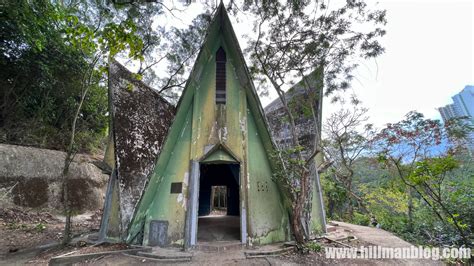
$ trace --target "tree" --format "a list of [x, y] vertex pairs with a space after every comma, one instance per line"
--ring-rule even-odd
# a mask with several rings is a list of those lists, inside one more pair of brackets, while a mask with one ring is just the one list
[[[167, 12], [171, 14], [175, 11], [160, 2], [152, 3], [112, 3], [92, 0], [82, 1], [33, 1], [24, 0], [6, 3], [5, 9], [6, 23], [2, 24], [2, 41], [0, 45], [1, 86], [6, 89], [0, 91], [0, 141], [11, 143], [57, 149], [67, 151], [63, 171], [64, 184], [63, 191], [65, 205], [69, 204], [67, 183], [69, 168], [77, 152], [89, 152], [101, 145], [106, 135], [108, 115], [107, 103], [106, 72], [109, 57], [117, 57], [139, 65], [137, 76], [152, 79], [154, 71], [152, 67], [162, 60], [169, 62], [168, 77], [164, 76], [157, 83], [160, 87], [160, 92], [172, 96], [177, 95], [170, 92], [184, 84], [183, 76], [200, 42], [209, 19], [209, 15], [200, 15], [189, 29], [167, 29], [151, 26], [157, 17]], [[71, 210], [70, 206], [65, 206], [67, 219], [64, 242], [68, 242]]]
[[[73, 95], [73, 101], [70, 107], [74, 111], [65, 126], [70, 127], [70, 131], [69, 139], [65, 148], [66, 153], [62, 175], [64, 210], [66, 216], [66, 220], [63, 239], [63, 244], [68, 244], [70, 240], [71, 222], [71, 216], [73, 211], [70, 205], [68, 181], [70, 167], [78, 150], [76, 135], [80, 118], [87, 114], [83, 112], [84, 104], [90, 90], [94, 89], [104, 76], [104, 65], [108, 56], [113, 56], [123, 50], [128, 49], [130, 57], [139, 58], [142, 45], [141, 39], [135, 34], [136, 30], [135, 25], [129, 20], [116, 23], [110, 22], [101, 27], [89, 25], [79, 20], [75, 6], [70, 7], [62, 5], [61, 3], [50, 3], [46, 1], [39, 1], [34, 5], [26, 1], [22, 1], [22, 4], [25, 9], [30, 9], [33, 14], [37, 6], [41, 7], [41, 14], [44, 18], [46, 25], [50, 25], [55, 30], [59, 45], [63, 45], [75, 51], [78, 58], [82, 59], [84, 63], [81, 68], [77, 70], [77, 74], [80, 79], [76, 85], [78, 89], [74, 92], [78, 94]], [[36, 40], [36, 48], [41, 50], [42, 46], [41, 39]]]
[[166, 34], [166, 38], [169, 45], [163, 58], [167, 60], [166, 75], [160, 78], [156, 78], [160, 94], [172, 102], [177, 102], [187, 80], [186, 74], [189, 74], [193, 63], [197, 57], [198, 52], [206, 34], [206, 31], [211, 20], [211, 16], [209, 12], [207, 12], [197, 16], [189, 27], [184, 29], [171, 28]]
[[[332, 162], [328, 175], [333, 177], [334, 181], [341, 185], [344, 189], [349, 197], [356, 201], [359, 209], [369, 213], [362, 198], [356, 194], [353, 188], [353, 179], [355, 172], [355, 165], [359, 157], [369, 152], [370, 144], [376, 133], [373, 128], [372, 124], [366, 123], [368, 119], [367, 113], [368, 109], [359, 106], [360, 102], [353, 97], [352, 100], [353, 105], [352, 109], [346, 109], [342, 107], [337, 111], [329, 116], [323, 126], [323, 130], [326, 136], [322, 146], [327, 160]], [[352, 201], [348, 200], [348, 219], [352, 220], [354, 211]]]
[[[126, 60], [125, 65], [138, 65], [137, 76], [143, 76], [143, 80], [149, 85], [157, 89], [161, 95], [173, 103], [177, 103], [179, 96], [184, 88], [192, 64], [197, 57], [197, 53], [204, 39], [211, 17], [211, 13], [208, 7], [204, 13], [198, 15], [187, 28], [181, 29], [173, 26], [169, 27], [165, 27], [156, 22], [166, 16], [170, 16], [178, 20], [179, 13], [183, 11], [173, 5], [170, 7], [162, 1], [145, 1], [137, 0], [125, 1], [113, 0], [112, 2], [116, 13], [132, 20], [137, 25], [137, 34], [143, 41], [143, 47], [141, 51], [144, 60]], [[182, 2], [182, 7], [186, 7], [190, 2]], [[159, 74], [157, 74], [157, 66], [161, 66], [158, 69]]]
[[[444, 126], [437, 120], [425, 119], [421, 113], [409, 112], [404, 120], [394, 124], [389, 124], [378, 134], [379, 156], [379, 161], [383, 163], [388, 167], [395, 169], [398, 177], [407, 188], [408, 200], [408, 226], [411, 231], [413, 227], [413, 208], [414, 192], [426, 204], [434, 215], [444, 224], [451, 224], [457, 231], [463, 243], [468, 244], [467, 235], [462, 221], [446, 204], [443, 193], [450, 193], [444, 189], [446, 177], [449, 173], [458, 167], [458, 163], [452, 155], [460, 148], [456, 146], [449, 147], [446, 151], [439, 150], [444, 141], [449, 138], [463, 138], [467, 134], [462, 125], [455, 126], [448, 124]], [[455, 135], [452, 134], [452, 128], [457, 129]]]
[[458, 163], [451, 154], [446, 156], [435, 158], [430, 158], [417, 162], [416, 167], [412, 173], [407, 178], [409, 183], [417, 192], [427, 205], [431, 207], [433, 211], [442, 222], [446, 222], [454, 226], [458, 232], [463, 243], [467, 245], [469, 242], [465, 231], [468, 225], [463, 223], [459, 217], [459, 215], [455, 213], [449, 208], [444, 198], [443, 189], [444, 183], [448, 174], [453, 170], [459, 167]]
[[[67, 145], [69, 129], [80, 89], [82, 78], [81, 73], [88, 63], [86, 59], [81, 52], [64, 41], [64, 28], [58, 21], [59, 11], [47, 1], [9, 1], [4, 7], [5, 23], [2, 23], [2, 36], [0, 62], [1, 71], [0, 110], [0, 120], [1, 142], [64, 150]], [[107, 126], [107, 108], [101, 104], [108, 99], [103, 85], [96, 83], [87, 97], [89, 102], [82, 111], [80, 117], [78, 142], [79, 150], [84, 151], [89, 151], [98, 146]]]
[[[352, 0], [339, 7], [328, 7], [329, 1], [269, 1], [257, 2], [245, 1], [242, 9], [257, 14], [255, 29], [257, 33], [256, 40], [251, 40], [248, 50], [251, 61], [251, 72], [264, 90], [272, 89], [277, 93], [285, 111], [292, 139], [291, 148], [281, 153], [283, 157], [281, 170], [284, 174], [280, 175], [279, 181], [284, 183], [292, 203], [291, 224], [296, 241], [300, 244], [304, 243], [306, 237], [302, 227], [309, 211], [308, 202], [312, 173], [317, 175], [317, 171], [311, 171], [315, 155], [320, 152], [320, 134], [315, 134], [312, 151], [304, 155], [298, 136], [294, 112], [287, 101], [286, 90], [297, 76], [304, 80], [320, 72], [319, 80], [324, 79], [325, 94], [329, 96], [333, 91], [348, 89], [353, 72], [357, 65], [356, 61], [360, 58], [366, 59], [376, 57], [385, 51], [377, 40], [386, 33], [382, 28], [385, 23], [385, 11], [371, 11], [363, 1]], [[305, 103], [315, 126], [316, 132], [320, 132], [318, 119], [320, 110], [316, 102], [321, 100], [320, 88], [308, 82], [304, 82], [308, 98]], [[368, 32], [356, 27], [359, 22], [370, 25]]]

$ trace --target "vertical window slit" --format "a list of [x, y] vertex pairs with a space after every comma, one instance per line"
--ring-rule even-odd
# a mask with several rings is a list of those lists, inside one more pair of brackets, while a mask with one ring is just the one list
[[221, 47], [217, 50], [216, 55], [216, 103], [219, 104], [225, 104], [226, 102], [226, 55], [224, 49]]

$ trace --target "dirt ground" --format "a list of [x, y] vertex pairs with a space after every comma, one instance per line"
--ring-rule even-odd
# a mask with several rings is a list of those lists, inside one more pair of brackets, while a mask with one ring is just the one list
[[[360, 259], [327, 259], [323, 250], [319, 252], [314, 252], [304, 255], [294, 252], [290, 252], [279, 256], [271, 257], [246, 259], [244, 251], [238, 250], [215, 253], [208, 253], [201, 251], [193, 251], [193, 260], [189, 263], [174, 263], [169, 265], [270, 265], [443, 265], [443, 262], [428, 260], [411, 260], [389, 259], [378, 260]], [[339, 241], [354, 247], [374, 245], [381, 245], [385, 247], [406, 247], [411, 245], [389, 232], [379, 229], [370, 227], [354, 225], [340, 222], [336, 222], [337, 226], [337, 230], [328, 236], [335, 238], [350, 235], [355, 236], [356, 240], [346, 241]], [[156, 263], [145, 259], [138, 259], [123, 255], [105, 256], [99, 260], [92, 263], [94, 265], [133, 265], [137, 264], [144, 265], [156, 265]], [[323, 246], [341, 247], [333, 242], [320, 240], [319, 244]]]
[[[126, 249], [126, 245], [118, 244], [95, 247], [83, 241], [79, 241], [69, 247], [53, 247], [40, 252], [27, 252], [32, 248], [47, 244], [60, 242], [62, 236], [63, 224], [62, 217], [53, 215], [51, 213], [14, 208], [2, 208], [0, 212], [0, 264], [24, 264], [47, 265], [50, 258], [67, 253], [84, 254], [84, 253]], [[399, 260], [393, 259], [389, 260], [345, 259], [326, 259], [324, 252], [324, 246], [340, 247], [339, 244], [321, 238], [318, 243], [323, 249], [318, 252], [312, 251], [305, 255], [294, 252], [289, 252], [275, 257], [255, 258], [247, 259], [243, 250], [234, 250], [212, 253], [196, 250], [192, 251], [193, 257], [191, 262], [185, 263], [170, 263], [170, 265], [293, 265], [420, 265], [442, 265], [442, 263], [430, 260]], [[401, 247], [410, 246], [409, 243], [381, 229], [354, 225], [336, 221], [336, 230], [327, 235], [333, 239], [340, 239], [350, 235], [356, 237], [338, 241], [344, 244], [355, 247], [374, 245], [380, 245], [386, 247]], [[114, 254], [84, 261], [76, 265], [157, 265], [154, 261], [144, 258], [136, 258], [119, 254]], [[98, 232], [100, 220], [100, 212], [77, 216], [73, 221], [73, 231], [76, 236]]]
[[[6, 261], [20, 253], [22, 258], [38, 247], [46, 245], [53, 245], [60, 242], [63, 236], [64, 222], [64, 217], [59, 215], [55, 215], [47, 211], [40, 211], [16, 207], [5, 207], [0, 209], [0, 261]], [[93, 212], [73, 217], [72, 234], [75, 237], [96, 232], [99, 230], [101, 211]], [[57, 250], [58, 255], [64, 252], [67, 248], [63, 250]], [[84, 243], [78, 243], [78, 245], [84, 245]], [[54, 249], [49, 251], [55, 253]]]

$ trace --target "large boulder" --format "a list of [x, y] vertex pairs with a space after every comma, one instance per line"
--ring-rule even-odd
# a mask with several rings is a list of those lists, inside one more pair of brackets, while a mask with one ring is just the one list
[[[0, 197], [2, 200], [9, 199], [15, 204], [20, 206], [61, 210], [63, 206], [62, 178], [61, 175], [63, 169], [66, 152], [12, 145], [0, 144]], [[81, 212], [100, 209], [103, 205], [104, 197], [108, 176], [92, 163], [90, 157], [83, 155], [77, 155], [70, 167], [69, 184], [69, 196], [73, 210], [77, 212]]]

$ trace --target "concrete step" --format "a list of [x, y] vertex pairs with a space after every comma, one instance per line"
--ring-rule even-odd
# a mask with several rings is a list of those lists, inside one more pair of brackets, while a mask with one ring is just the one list
[[238, 241], [223, 241], [221, 242], [204, 242], [198, 243], [195, 247], [196, 250], [198, 250], [206, 252], [219, 252], [229, 250], [241, 250], [245, 248], [245, 245]]
[[149, 255], [153, 253], [149, 253], [149, 254], [138, 255], [124, 254], [123, 255], [128, 257], [132, 257], [133, 258], [138, 259], [141, 261], [145, 260], [159, 263], [172, 262], [190, 262], [191, 260], [191, 258], [156, 258], [155, 256], [151, 256]]
[[137, 255], [140, 256], [156, 259], [169, 260], [192, 261], [191, 260], [193, 255], [189, 254], [169, 253], [168, 254], [164, 253], [144, 252], [138, 252]]

